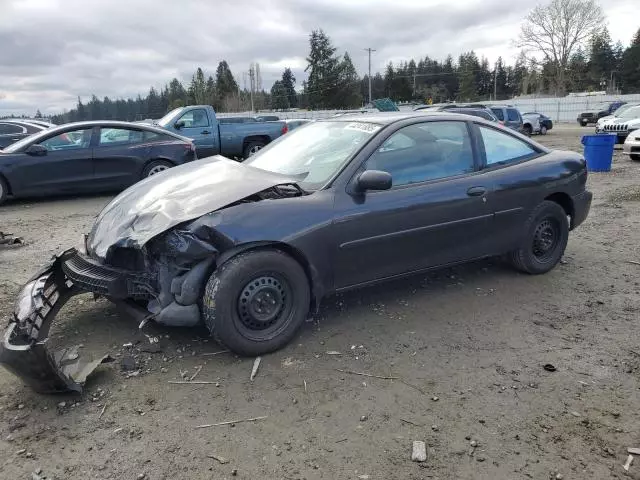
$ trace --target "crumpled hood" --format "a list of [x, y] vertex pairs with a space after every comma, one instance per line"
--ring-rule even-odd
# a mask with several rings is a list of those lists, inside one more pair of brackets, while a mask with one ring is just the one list
[[128, 188], [112, 200], [97, 217], [87, 241], [87, 249], [91, 256], [104, 259], [112, 246], [139, 248], [155, 236], [183, 222], [194, 219], [276, 185], [295, 183], [291, 178], [244, 165], [221, 156], [216, 156], [178, 166], [152, 176]]

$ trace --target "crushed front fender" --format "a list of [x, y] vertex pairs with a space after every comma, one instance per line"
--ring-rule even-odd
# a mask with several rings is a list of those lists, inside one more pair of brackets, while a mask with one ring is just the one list
[[65, 276], [61, 267], [61, 263], [71, 250], [56, 256], [26, 283], [18, 295], [13, 316], [8, 326], [2, 335], [0, 346], [0, 364], [19, 377], [27, 384], [35, 390], [42, 393], [73, 391], [80, 392], [87, 377], [105, 358], [88, 361], [82, 360], [75, 347], [53, 352], [46, 347], [50, 328], [57, 313], [71, 297], [80, 292]]

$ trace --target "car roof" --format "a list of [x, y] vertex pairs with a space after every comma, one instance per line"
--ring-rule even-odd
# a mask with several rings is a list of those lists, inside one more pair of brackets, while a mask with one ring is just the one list
[[11, 118], [7, 119], [0, 119], [0, 123], [7, 123], [24, 126], [26, 125], [35, 127], [39, 129], [44, 129], [48, 128], [39, 123], [30, 121], [26, 119], [14, 119]]
[[320, 121], [349, 122], [356, 122], [373, 123], [381, 125], [388, 125], [410, 119], [415, 118], [417, 119], [428, 118], [443, 120], [461, 120], [486, 122], [489, 126], [493, 124], [477, 116], [466, 115], [462, 113], [454, 113], [447, 111], [417, 110], [419, 111], [397, 112], [381, 112], [368, 114], [350, 115], [347, 117], [335, 117], [319, 120]]
[[186, 137], [179, 135], [160, 127], [150, 124], [105, 120], [103, 121], [87, 121], [68, 123], [46, 130], [47, 133], [72, 130], [76, 128], [107, 127], [105, 128], [132, 128], [140, 130], [144, 130], [160, 134], [168, 135], [186, 142], [192, 142], [192, 140]]

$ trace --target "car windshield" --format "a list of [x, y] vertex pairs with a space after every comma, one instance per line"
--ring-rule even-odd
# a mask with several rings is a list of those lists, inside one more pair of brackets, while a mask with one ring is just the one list
[[315, 190], [323, 186], [332, 176], [336, 174], [355, 153], [383, 127], [379, 124], [355, 121], [351, 122], [343, 121], [324, 121], [309, 124], [303, 128], [295, 130], [282, 137], [277, 141], [272, 143], [244, 162], [253, 167], [272, 172], [294, 177], [302, 188], [306, 190]]
[[617, 117], [621, 116], [624, 112], [634, 107], [638, 107], [638, 104], [625, 104], [616, 109], [613, 113], [613, 115]]
[[170, 111], [157, 122], [159, 126], [165, 127], [171, 123], [174, 119], [183, 109], [184, 108], [180, 107]]
[[633, 119], [640, 118], [640, 106], [633, 106], [635, 107], [630, 108], [623, 112], [618, 116], [617, 117], [621, 119]]

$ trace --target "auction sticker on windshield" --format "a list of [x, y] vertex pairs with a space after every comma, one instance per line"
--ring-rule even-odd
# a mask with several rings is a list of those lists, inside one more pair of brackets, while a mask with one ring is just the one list
[[361, 131], [367, 133], [374, 133], [382, 127], [376, 124], [365, 122], [350, 122], [344, 129], [356, 130]]

